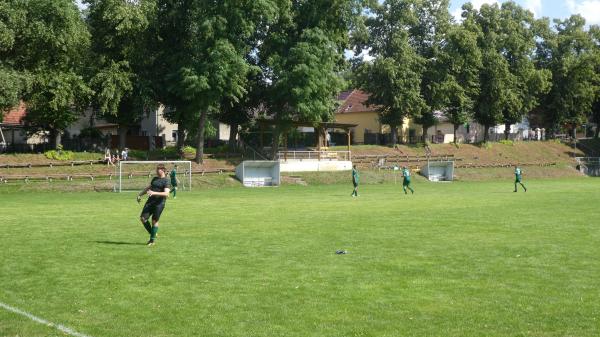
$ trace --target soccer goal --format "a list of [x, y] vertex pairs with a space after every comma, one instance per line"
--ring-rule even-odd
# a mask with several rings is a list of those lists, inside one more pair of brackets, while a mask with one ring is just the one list
[[177, 176], [179, 190], [191, 190], [192, 186], [192, 168], [191, 161], [120, 161], [116, 168], [115, 176], [118, 177], [114, 189], [117, 192], [132, 191], [138, 191], [143, 189], [148, 186], [151, 180], [156, 174], [156, 165], [161, 164], [165, 165], [168, 176], [177, 165]]
[[420, 173], [429, 180], [434, 182], [445, 181], [453, 181], [454, 171], [454, 161], [428, 161], [426, 165], [421, 169]]

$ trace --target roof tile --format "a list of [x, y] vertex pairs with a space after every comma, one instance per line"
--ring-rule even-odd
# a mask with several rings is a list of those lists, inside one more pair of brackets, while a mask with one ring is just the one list
[[23, 120], [26, 115], [26, 110], [25, 103], [21, 102], [18, 107], [12, 109], [7, 112], [5, 112], [2, 121], [3, 124], [6, 124], [19, 125], [23, 124]]
[[336, 113], [341, 114], [345, 113], [366, 112], [370, 112], [377, 111], [378, 106], [367, 106], [366, 102], [369, 97], [369, 94], [361, 90], [355, 89], [355, 90], [343, 92], [338, 96], [338, 100], [343, 101], [341, 105]]

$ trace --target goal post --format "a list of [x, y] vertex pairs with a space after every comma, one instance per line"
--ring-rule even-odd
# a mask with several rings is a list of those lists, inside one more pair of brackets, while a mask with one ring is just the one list
[[176, 165], [178, 166], [177, 176], [180, 183], [179, 187], [183, 190], [191, 190], [192, 186], [192, 166], [191, 161], [170, 161], [165, 160], [161, 161], [120, 161], [116, 169], [115, 175], [119, 177], [114, 189], [116, 192], [133, 191], [138, 191], [148, 186], [151, 177], [155, 176], [156, 165], [160, 164], [165, 165], [167, 172], [167, 177]]

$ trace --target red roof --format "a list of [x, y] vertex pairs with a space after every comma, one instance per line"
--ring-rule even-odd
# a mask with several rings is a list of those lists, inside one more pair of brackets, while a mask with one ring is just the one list
[[22, 101], [18, 107], [12, 109], [7, 112], [5, 112], [2, 121], [3, 124], [21, 125], [26, 114], [26, 110], [25, 105]]
[[369, 97], [369, 94], [361, 90], [356, 89], [354, 90], [342, 92], [338, 97], [338, 100], [343, 101], [341, 105], [336, 113], [343, 114], [343, 113], [362, 112], [370, 112], [377, 111], [378, 107], [376, 106], [367, 106], [366, 102]]

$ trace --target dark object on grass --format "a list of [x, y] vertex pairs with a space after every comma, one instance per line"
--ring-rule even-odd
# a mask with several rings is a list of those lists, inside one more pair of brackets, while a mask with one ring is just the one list
[[337, 250], [336, 253], [336, 254], [340, 255], [338, 254], [345, 254], [349, 253], [345, 250]]

